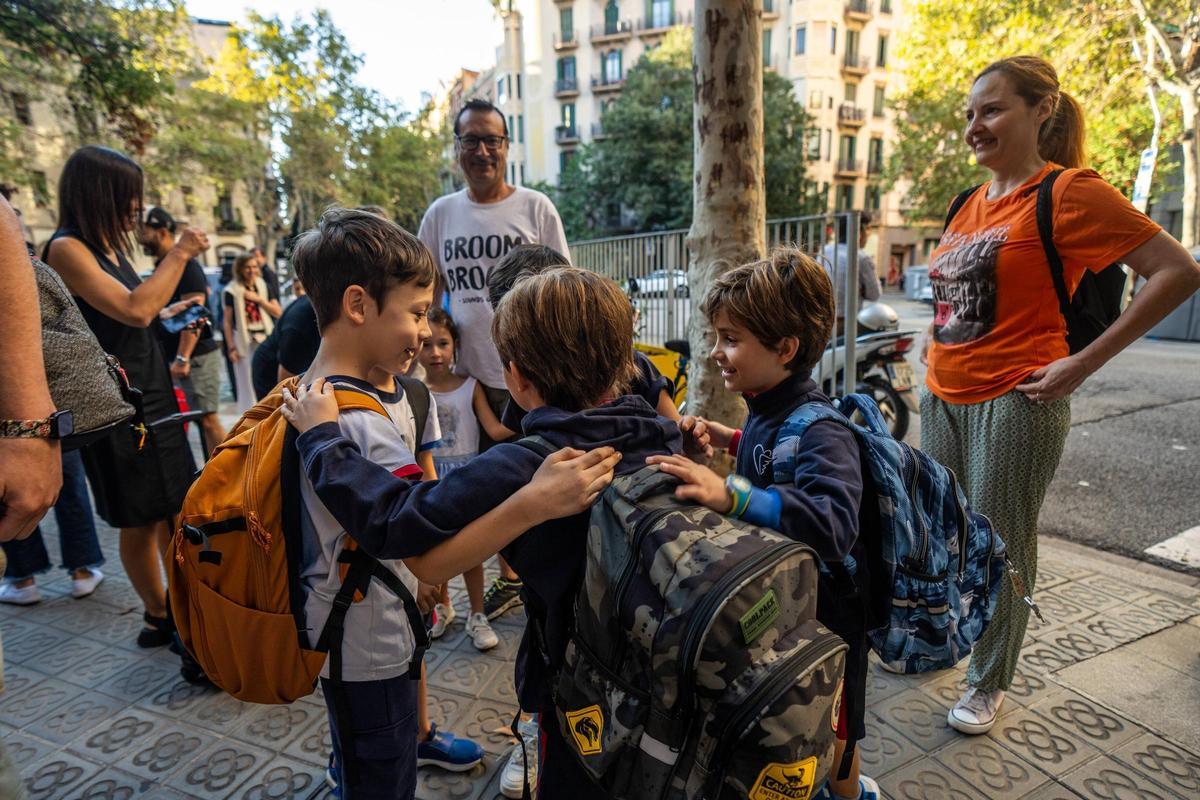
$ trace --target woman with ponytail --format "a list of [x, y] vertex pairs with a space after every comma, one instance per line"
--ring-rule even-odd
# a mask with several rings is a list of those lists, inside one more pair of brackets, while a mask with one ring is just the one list
[[[1039, 56], [1017, 56], [992, 63], [976, 77], [967, 104], [965, 138], [978, 163], [990, 171], [991, 179], [953, 204], [947, 226], [930, 262], [936, 315], [926, 339], [927, 386], [921, 397], [921, 447], [957, 474], [974, 508], [989, 516], [1008, 546], [1008, 553], [1028, 594], [1034, 590], [1038, 513], [1064, 447], [1070, 421], [1070, 395], [1093, 373], [1200, 288], [1200, 271], [1185, 249], [1086, 165], [1083, 111], [1077, 101], [1060, 89], [1055, 69]], [[949, 713], [948, 723], [962, 733], [979, 734], [989, 731], [1012, 681], [1030, 610], [1006, 579], [992, 622], [972, 652], [967, 692]], [[1039, 234], [1036, 211], [1040, 186], [1050, 175], [1052, 242], [1060, 257], [1065, 290], [1073, 295], [1086, 271], [1100, 272], [1114, 262], [1124, 263], [1147, 281], [1126, 310], [1101, 334], [1072, 354], [1048, 255]]]

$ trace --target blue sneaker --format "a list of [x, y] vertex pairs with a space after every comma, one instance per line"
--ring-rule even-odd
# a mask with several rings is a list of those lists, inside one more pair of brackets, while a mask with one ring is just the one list
[[433, 765], [449, 771], [460, 772], [469, 770], [482, 761], [484, 752], [481, 746], [471, 740], [458, 738], [452, 733], [439, 731], [436, 724], [431, 724], [430, 734], [427, 740], [417, 743], [417, 767]]
[[337, 800], [341, 800], [342, 795], [339, 770], [335, 763], [333, 756], [331, 752], [329, 760], [329, 764], [325, 772], [325, 782], [330, 791], [330, 795]]
[[[879, 787], [875, 780], [866, 776], [860, 776], [860, 792], [858, 796], [858, 800], [881, 800], [881, 795]], [[837, 800], [837, 796], [832, 793], [829, 783], [827, 781], [817, 793], [812, 796], [811, 800]]]

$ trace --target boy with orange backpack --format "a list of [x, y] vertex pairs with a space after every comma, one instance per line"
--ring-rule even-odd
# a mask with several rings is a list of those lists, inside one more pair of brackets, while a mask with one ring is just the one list
[[[296, 433], [280, 416], [280, 402], [313, 381], [318, 392], [327, 384], [343, 414], [335, 426], [365, 457], [403, 480], [404, 488], [418, 496], [434, 484], [414, 482], [421, 468], [403, 433], [410, 425], [368, 380], [374, 369], [399, 374], [429, 334], [426, 322], [434, 273], [431, 256], [421, 243], [391, 222], [365, 212], [333, 208], [296, 245], [293, 261], [308, 290], [322, 331], [321, 349], [305, 377], [288, 382], [241, 418], [187, 495], [171, 558], [171, 599], [182, 639], [215, 684], [244, 701], [284, 704], [310, 693], [319, 674], [329, 710], [334, 748], [333, 768], [344, 798], [413, 798], [417, 765], [417, 679], [428, 637], [414, 599], [418, 581], [400, 560], [380, 559], [352, 539], [312, 491], [295, 446]], [[553, 457], [531, 482], [449, 545], [451, 555], [464, 551], [466, 561], [483, 559], [478, 536], [513, 535], [554, 516], [576, 513], [594, 493], [587, 487], [610, 467], [602, 462], [611, 451], [574, 459]], [[426, 552], [431, 542], [417, 536], [403, 542], [401, 556]]]

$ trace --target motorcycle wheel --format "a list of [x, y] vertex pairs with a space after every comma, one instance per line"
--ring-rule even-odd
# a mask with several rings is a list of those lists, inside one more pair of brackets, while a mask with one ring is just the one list
[[[870, 377], [863, 382], [863, 387], [876, 403], [884, 418], [893, 437], [898, 440], [902, 440], [908, 431], [910, 420], [910, 411], [897, 391], [885, 379]], [[855, 419], [855, 423], [862, 424], [862, 420]]]

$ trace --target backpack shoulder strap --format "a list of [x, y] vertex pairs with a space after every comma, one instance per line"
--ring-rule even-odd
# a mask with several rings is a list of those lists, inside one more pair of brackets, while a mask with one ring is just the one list
[[815, 401], [803, 404], [794, 410], [785, 421], [777, 434], [772, 459], [774, 482], [791, 484], [794, 479], [799, 445], [800, 440], [811, 425], [820, 421], [831, 421], [849, 427], [851, 423], [842, 413], [831, 405], [823, 402]]
[[1070, 296], [1065, 283], [1063, 263], [1053, 240], [1053, 187], [1057, 178], [1065, 171], [1060, 169], [1049, 172], [1039, 186], [1036, 205], [1036, 219], [1039, 234], [1048, 263], [1052, 279], [1059, 303], [1061, 312], [1065, 320], [1070, 320]]
[[431, 404], [431, 397], [428, 387], [422, 382], [414, 378], [401, 376], [396, 379], [404, 389], [405, 397], [413, 412], [416, 427], [415, 434], [417, 448], [419, 448], [429, 416]]
[[543, 437], [536, 435], [531, 435], [517, 440], [515, 444], [523, 447], [535, 453], [544, 459], [548, 457], [558, 449]]
[[337, 387], [334, 392], [338, 403], [339, 410], [343, 411], [353, 409], [357, 409], [373, 411], [386, 417], [388, 414], [377, 397], [370, 393], [351, 388], [345, 388]]
[[982, 184], [978, 184], [961, 192], [954, 198], [949, 207], [944, 224], [943, 233], [948, 228], [951, 222], [966, 202], [977, 190], [981, 188]]

